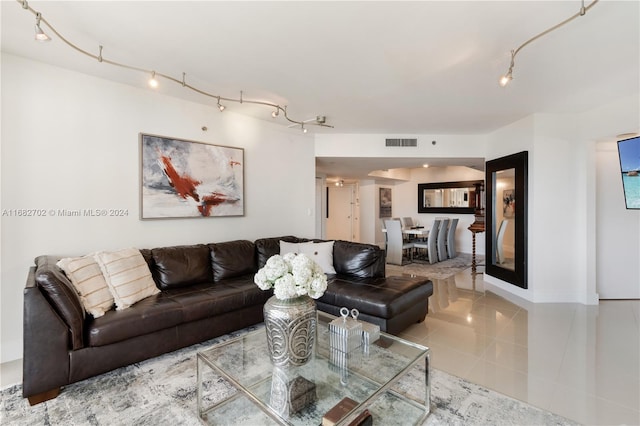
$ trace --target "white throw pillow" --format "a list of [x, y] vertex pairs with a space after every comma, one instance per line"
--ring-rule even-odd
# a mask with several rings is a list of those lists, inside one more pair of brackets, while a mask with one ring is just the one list
[[292, 253], [296, 254], [300, 253], [299, 248], [299, 244], [297, 243], [292, 243], [280, 240], [279, 242], [280, 246], [280, 255], [283, 255], [288, 253]]
[[325, 274], [337, 274], [333, 265], [333, 251], [334, 241], [329, 241], [327, 242], [320, 242], [316, 243], [312, 242], [302, 243], [298, 243], [298, 253], [303, 253], [320, 265], [320, 266]]
[[102, 271], [106, 282], [114, 298], [118, 310], [126, 309], [135, 303], [149, 296], [159, 293], [160, 291], [156, 286], [148, 266], [139, 250], [134, 248], [130, 248], [112, 252], [99, 252], [94, 256]]
[[86, 311], [96, 318], [103, 316], [105, 312], [111, 309], [114, 303], [114, 299], [106, 282], [100, 267], [92, 255], [73, 258], [63, 258], [56, 265], [63, 270], [74, 286]]

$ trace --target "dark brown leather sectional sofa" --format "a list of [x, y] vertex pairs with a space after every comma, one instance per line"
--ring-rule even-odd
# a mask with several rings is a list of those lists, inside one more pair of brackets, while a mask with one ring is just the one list
[[[29, 273], [24, 293], [24, 316], [23, 395], [33, 404], [58, 396], [61, 387], [105, 372], [222, 335], [263, 321], [263, 305], [273, 292], [260, 290], [253, 282], [253, 276], [269, 257], [279, 252], [279, 241], [304, 242], [311, 240], [288, 236], [250, 241], [242, 240], [208, 244], [166, 247], [140, 250], [148, 264], [160, 293], [142, 300], [125, 310], [111, 310], [98, 319], [86, 313], [73, 286], [56, 264], [59, 258], [48, 256], [37, 257]], [[359, 309], [362, 320], [378, 324], [384, 332], [397, 333], [413, 323], [423, 320], [428, 310], [428, 298], [433, 292], [432, 282], [422, 277], [385, 277], [385, 252], [376, 246], [343, 241], [335, 241], [333, 257], [336, 274], [329, 277], [328, 289], [317, 302], [318, 309], [334, 314], [343, 306]]]

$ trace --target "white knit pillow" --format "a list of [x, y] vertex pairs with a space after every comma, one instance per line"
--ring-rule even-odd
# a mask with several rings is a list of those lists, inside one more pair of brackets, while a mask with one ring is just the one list
[[104, 278], [102, 271], [92, 254], [87, 256], [71, 258], [63, 258], [56, 265], [63, 270], [74, 286], [86, 311], [96, 318], [103, 316], [105, 312], [111, 309], [114, 303], [114, 299]]
[[101, 269], [108, 286], [114, 298], [116, 304], [117, 310], [122, 310], [147, 297], [160, 292], [154, 282], [147, 264], [139, 250], [134, 248], [129, 248], [111, 252], [102, 252], [96, 253], [95, 258]]

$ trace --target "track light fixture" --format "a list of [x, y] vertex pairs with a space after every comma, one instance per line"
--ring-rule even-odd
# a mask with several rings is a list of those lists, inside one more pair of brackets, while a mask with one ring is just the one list
[[217, 100], [217, 107], [222, 111], [226, 108], [221, 101], [260, 105], [276, 110], [272, 112], [272, 117], [277, 118], [282, 111], [283, 117], [294, 126], [301, 126], [302, 130], [306, 133], [305, 123], [323, 127], [333, 128], [333, 126], [326, 124], [325, 120], [321, 121], [314, 120], [305, 122], [293, 119], [288, 115], [286, 107], [271, 102], [258, 100], [244, 99], [242, 91], [239, 98], [224, 97], [204, 91], [185, 82], [186, 75], [184, 72], [181, 79], [175, 78], [169, 75], [146, 69], [110, 60], [104, 58], [102, 52], [104, 47], [99, 45], [99, 55], [96, 55], [81, 48], [65, 38], [47, 21], [42, 17], [41, 13], [35, 10], [29, 5], [27, 0], [16, 0], [22, 7], [35, 15], [36, 19], [36, 40], [43, 41], [52, 40], [40, 27], [41, 22], [44, 23], [51, 32], [68, 46], [72, 48], [76, 51], [100, 62], [137, 72], [140, 72], [153, 75], [148, 83], [154, 88], [158, 86], [158, 77], [171, 81], [197, 93]]
[[521, 49], [541, 37], [557, 29], [580, 16], [584, 16], [588, 10], [594, 6], [599, 0], [593, 0], [589, 5], [585, 7], [584, 0], [581, 0], [582, 4], [579, 12], [556, 25], [542, 32], [521, 44], [517, 49], [511, 50], [511, 58], [510, 65], [507, 72], [499, 80], [500, 86], [505, 87], [513, 78], [513, 71], [515, 58]]
[[35, 40], [40, 41], [50, 41], [51, 39], [41, 28], [40, 26], [41, 18], [42, 20], [40, 12], [36, 13], [35, 35]]
[[151, 77], [148, 82], [149, 86], [153, 88], [157, 88], [159, 85], [158, 81], [155, 77], [156, 74], [155, 71], [152, 71], [152, 73]]

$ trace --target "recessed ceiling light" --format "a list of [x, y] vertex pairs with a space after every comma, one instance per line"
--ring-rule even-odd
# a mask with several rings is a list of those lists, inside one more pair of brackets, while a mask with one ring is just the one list
[[423, 164], [422, 168], [423, 167], [424, 168], [428, 168], [429, 166], [429, 164], [425, 164], [427, 163]]

